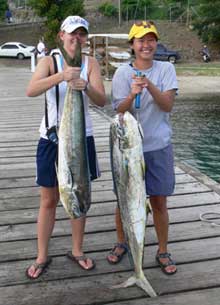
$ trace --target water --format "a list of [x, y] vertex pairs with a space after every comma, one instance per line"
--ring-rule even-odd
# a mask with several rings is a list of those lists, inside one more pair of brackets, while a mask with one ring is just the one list
[[177, 100], [174, 107], [171, 117], [171, 120], [173, 128], [173, 140], [175, 155], [178, 159], [183, 161], [197, 168], [202, 172], [218, 182], [220, 182], [220, 107], [220, 101], [217, 99], [206, 101], [202, 100], [198, 101], [192, 101], [188, 100], [186, 101]]
[[[208, 101], [176, 100], [171, 116], [171, 120], [173, 129], [173, 136], [172, 140], [174, 147], [175, 156], [178, 160], [183, 161], [200, 170], [200, 171], [220, 183], [220, 100], [212, 100]], [[109, 104], [103, 109], [107, 114], [113, 116], [114, 114]]]

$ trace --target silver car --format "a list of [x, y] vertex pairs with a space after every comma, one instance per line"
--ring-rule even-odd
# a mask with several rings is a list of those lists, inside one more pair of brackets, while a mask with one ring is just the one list
[[20, 59], [31, 57], [35, 49], [35, 47], [33, 46], [28, 46], [22, 43], [18, 42], [7, 42], [0, 46], [0, 57], [14, 57]]

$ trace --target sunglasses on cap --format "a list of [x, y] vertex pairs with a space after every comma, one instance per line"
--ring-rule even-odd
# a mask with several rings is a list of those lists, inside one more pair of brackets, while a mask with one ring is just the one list
[[143, 26], [145, 28], [151, 28], [152, 25], [155, 26], [155, 23], [152, 21], [136, 21], [135, 24], [137, 26]]

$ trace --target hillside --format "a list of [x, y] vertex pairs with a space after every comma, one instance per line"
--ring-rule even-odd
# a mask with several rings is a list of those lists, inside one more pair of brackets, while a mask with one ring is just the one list
[[[180, 51], [183, 60], [188, 62], [193, 61], [201, 60], [201, 56], [199, 53], [203, 45], [196, 33], [188, 28], [187, 28], [185, 24], [178, 23], [174, 22], [171, 23], [167, 21], [155, 21], [156, 25], [157, 25], [160, 37], [160, 41], [164, 44], [171, 49], [174, 49]], [[120, 28], [116, 24], [117, 20], [107, 19], [105, 17], [105, 22], [101, 19], [95, 18], [91, 23], [91, 33], [128, 33], [129, 29], [133, 23], [132, 21], [128, 23], [124, 22]], [[213, 52], [214, 55], [214, 49]]]

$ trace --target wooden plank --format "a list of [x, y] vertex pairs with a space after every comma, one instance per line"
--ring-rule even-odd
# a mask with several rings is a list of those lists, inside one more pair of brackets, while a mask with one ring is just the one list
[[[187, 194], [179, 196], [172, 196], [168, 198], [168, 207], [171, 208], [192, 207], [193, 206], [207, 206], [218, 203], [220, 202], [220, 196], [214, 192], [206, 192], [208, 193], [203, 193]], [[8, 198], [4, 199], [0, 198], [0, 211], [8, 211], [15, 210], [24, 209], [39, 208], [39, 196], [32, 196], [30, 195], [25, 197]], [[99, 205], [101, 205], [100, 208], [101, 210], [103, 206], [109, 205], [114, 206], [116, 205], [116, 200], [112, 201], [105, 202], [101, 200], [102, 201], [96, 202], [93, 201], [92, 206], [97, 203], [97, 209], [99, 209]]]
[[[11, 164], [0, 164], [0, 171], [15, 169], [18, 170], [26, 168], [31, 168], [35, 169], [35, 158], [26, 158], [25, 162], [19, 162], [19, 159], [17, 163]], [[104, 158], [104, 159], [99, 158], [99, 164], [101, 172], [104, 171], [111, 171], [110, 160]], [[183, 174], [184, 172], [180, 169], [176, 168], [175, 170], [176, 174]]]
[[[183, 264], [201, 262], [207, 260], [219, 259], [220, 257], [217, 248], [220, 244], [220, 237], [199, 240], [197, 244], [192, 240], [169, 244], [169, 248], [172, 252], [174, 257], [176, 257], [178, 266]], [[18, 259], [14, 261], [11, 261], [13, 253], [15, 256], [15, 251], [11, 251], [8, 258], [7, 258], [1, 254], [1, 266], [4, 267], [0, 269], [0, 286], [5, 286], [9, 283], [14, 284], [29, 282], [29, 281], [24, 275], [25, 266], [29, 265], [33, 259], [32, 255], [35, 254], [32, 249], [28, 249], [30, 250], [22, 261], [22, 254], [24, 255], [24, 253], [20, 253]], [[129, 260], [128, 255], [126, 255], [122, 262], [118, 265], [110, 266], [105, 259], [109, 249], [104, 246], [112, 246], [112, 244], [108, 245], [104, 244], [101, 252], [95, 252], [97, 251], [94, 247], [92, 252], [89, 252], [89, 256], [95, 259], [99, 268], [95, 270], [95, 274], [117, 272], [121, 271], [132, 270]], [[57, 260], [62, 262], [63, 270], [60, 275], [56, 273], [49, 274], [48, 280], [68, 277], [67, 274], [71, 273], [71, 276], [82, 276], [86, 273], [81, 269], [75, 268], [66, 272], [66, 269], [69, 264], [68, 260], [65, 256], [65, 254], [68, 249], [64, 249], [63, 247], [59, 248], [60, 240], [52, 240], [57, 244], [52, 244], [50, 251], [50, 255], [53, 255], [55, 264]], [[144, 250], [144, 257], [143, 268], [153, 268], [157, 267], [157, 263], [155, 261], [155, 254], [157, 250], [157, 245], [148, 245]], [[28, 240], [23, 252], [28, 251], [27, 246]], [[10, 270], [14, 270], [14, 272], [10, 272]], [[36, 252], [36, 247], [33, 248]], [[199, 252], [197, 247], [201, 250]], [[53, 265], [51, 269], [54, 269]]]
[[147, 297], [139, 299], [122, 301], [112, 303], [107, 303], [104, 305], [112, 305], [110, 304], [119, 305], [147, 305], [145, 304], [152, 305], [165, 305], [169, 304], [182, 305], [190, 305], [188, 304], [199, 305], [203, 304], [206, 305], [217, 305], [219, 302], [219, 298], [220, 296], [219, 291], [219, 287], [217, 288], [213, 288], [202, 290], [191, 291], [180, 293], [169, 295], [158, 296], [157, 298], [148, 298], [146, 303], [146, 298]]
[[[218, 213], [220, 209], [220, 204], [202, 206], [199, 208], [196, 206], [187, 208], [177, 208], [169, 210], [169, 216], [170, 224], [175, 223], [193, 221], [199, 220], [199, 215], [202, 213], [206, 213], [211, 211], [213, 213]], [[37, 217], [38, 213], [38, 209], [32, 209], [25, 209], [6, 211], [0, 211], [0, 225], [9, 225], [22, 224], [36, 222]], [[113, 202], [106, 203], [92, 204], [87, 216], [88, 217], [112, 215], [112, 221], [114, 224], [114, 212], [117, 203]], [[62, 206], [57, 207], [56, 220], [68, 220], [69, 218]], [[151, 214], [149, 217], [148, 225], [153, 225]]]
[[[198, 220], [193, 222], [185, 223], [175, 223], [170, 225], [170, 231], [169, 240], [173, 242], [178, 240], [193, 239], [205, 238], [209, 236], [218, 236], [219, 232], [217, 227], [212, 227], [209, 225]], [[28, 239], [36, 237], [36, 223], [30, 223], [24, 224], [20, 223], [22, 224], [4, 225], [0, 226], [0, 242], [16, 240]], [[106, 238], [109, 232], [115, 230], [115, 224], [113, 219], [113, 215], [107, 215], [100, 217], [88, 217], [85, 232], [88, 233], [106, 232]], [[61, 236], [68, 236], [71, 232], [69, 220], [58, 220], [54, 229], [53, 234], [54, 237]], [[147, 239], [150, 243], [154, 243], [156, 239], [154, 229], [152, 226], [147, 226]]]
[[[34, 162], [32, 165], [32, 166], [27, 167], [25, 164], [23, 167], [19, 165], [19, 170], [17, 170], [16, 166], [12, 165], [14, 166], [11, 168], [8, 167], [7, 170], [4, 170], [4, 167], [1, 171], [0, 169], [0, 179], [6, 178], [11, 177], [9, 178], [28, 176], [33, 175], [31, 176], [35, 175], [36, 167]], [[183, 175], [184, 173], [184, 172], [180, 170], [180, 172], [177, 167], [175, 170], [176, 176]], [[101, 174], [103, 175], [106, 172], [110, 173], [111, 170], [109, 165], [109, 168], [105, 170], [102, 168]], [[24, 146], [20, 147], [23, 148], [23, 147]], [[103, 148], [104, 147], [100, 148], [103, 149]]]
[[[201, 238], [198, 233], [198, 240], [190, 238], [190, 230], [188, 233], [188, 241], [186, 238], [182, 240], [170, 241], [169, 245], [169, 249], [176, 258], [178, 262], [187, 262], [209, 258], [211, 259], [218, 257], [218, 250], [220, 242], [219, 239], [219, 234], [214, 237], [210, 234], [206, 237], [201, 236]], [[35, 258], [37, 251], [37, 244], [36, 239], [18, 240], [1, 242], [0, 262], [31, 259]], [[93, 234], [85, 234], [84, 239], [84, 252], [86, 253], [95, 252], [97, 257], [99, 250], [101, 257], [106, 257], [105, 253], [102, 254], [103, 251], [109, 251], [116, 242], [116, 231], [111, 231], [109, 232], [101, 232]], [[71, 247], [71, 235], [66, 236], [52, 237], [50, 241], [49, 254], [53, 256], [64, 255]], [[156, 240], [150, 244], [148, 230], [146, 235], [147, 239], [145, 243], [147, 251], [147, 257], [151, 257], [151, 265], [156, 252], [157, 244]]]
[[[36, 187], [26, 187], [12, 188], [8, 188], [8, 190], [6, 193], [5, 189], [0, 189], [0, 198], [3, 199], [9, 198], [31, 196], [29, 195], [34, 193], [34, 194], [38, 195], [39, 193], [39, 187], [35, 186]], [[196, 182], [194, 183], [177, 184], [175, 190], [174, 194], [177, 195], [191, 193], [193, 193], [206, 192], [211, 190], [207, 187], [201, 184], [201, 183]], [[103, 188], [98, 190], [94, 190], [92, 193], [92, 201], [98, 202], [102, 201], [111, 201], [115, 200], [115, 195], [112, 189], [111, 190], [111, 186], [107, 186], [108, 189]], [[99, 188], [98, 184], [97, 183], [97, 188]]]
[[[24, 275], [24, 271], [29, 264], [30, 264], [32, 260], [25, 261], [27, 260], [19, 261], [1, 263], [2, 267], [0, 271], [0, 287], [11, 285], [29, 283], [30, 281]], [[53, 262], [47, 276], [43, 278], [48, 281], [69, 278], [85, 277], [85, 272], [70, 261], [64, 256], [53, 257]], [[95, 259], [98, 267], [93, 271], [92, 275], [99, 275], [105, 273], [107, 274], [116, 272], [127, 271], [133, 271], [127, 255], [123, 260], [122, 264], [111, 266], [106, 260], [107, 252], [103, 252], [95, 253], [88, 253], [91, 258]], [[150, 270], [154, 268], [158, 270], [158, 265], [155, 261], [154, 256], [156, 252], [156, 247], [149, 247], [145, 248], [145, 252], [143, 266], [147, 274], [149, 269]], [[186, 248], [185, 254], [190, 250], [191, 256], [194, 254], [194, 259], [187, 262], [183, 257], [183, 254], [179, 256], [180, 260], [178, 260], [178, 268], [184, 264], [196, 264], [200, 262], [204, 262], [204, 259], [198, 259], [195, 255], [196, 250], [194, 245], [193, 249]], [[203, 251], [207, 253], [204, 257], [207, 261], [208, 258], [207, 251]], [[174, 255], [180, 253], [180, 251], [173, 251]], [[214, 261], [215, 260], [220, 258], [213, 257]], [[218, 253], [215, 249], [215, 255]], [[202, 248], [204, 250], [204, 242]], [[36, 280], [35, 282], [37, 282], [42, 280]], [[213, 250], [214, 245], [212, 244], [212, 248]], [[214, 257], [214, 252], [212, 251], [213, 255]], [[181, 258], [183, 258], [182, 262]]]
[[[0, 288], [1, 299], [0, 304], [15, 304], [19, 305], [24, 304], [30, 304], [34, 301], [35, 305], [40, 305], [45, 304], [50, 305], [58, 304], [73, 305], [86, 304], [84, 305], [104, 303], [115, 301], [128, 300], [144, 297], [148, 301], [149, 299], [143, 291], [136, 287], [132, 287], [124, 289], [111, 289], [115, 283], [120, 283], [126, 280], [131, 274], [131, 272], [117, 272], [97, 275], [93, 276], [95, 269], [80, 280], [78, 276], [67, 279], [54, 281], [48, 281], [46, 287], [44, 282], [26, 285], [20, 285]], [[220, 286], [219, 274], [220, 270], [220, 260], [214, 260], [214, 261], [194, 263], [195, 264], [186, 264], [179, 266], [179, 272], [172, 277], [166, 277], [156, 268], [150, 269], [145, 271], [150, 282], [159, 295], [169, 294], [173, 294], [180, 291], [188, 291], [216, 287]], [[57, 272], [62, 271], [62, 265], [56, 265]], [[56, 272], [51, 268], [50, 272]], [[49, 275], [45, 274], [44, 279]]]
[[[36, 179], [35, 175], [31, 177], [23, 177], [6, 179], [2, 179], [0, 182], [0, 188], [5, 188], [3, 189], [18, 187], [28, 187], [32, 186], [32, 187], [36, 186]], [[104, 172], [101, 177], [94, 182], [92, 184], [92, 188], [95, 192], [95, 190], [100, 190], [104, 189], [113, 188], [112, 175], [113, 174], [109, 171], [110, 172]], [[192, 177], [189, 175], [178, 175], [176, 181], [176, 183], [185, 183], [196, 182], [196, 179]]]

